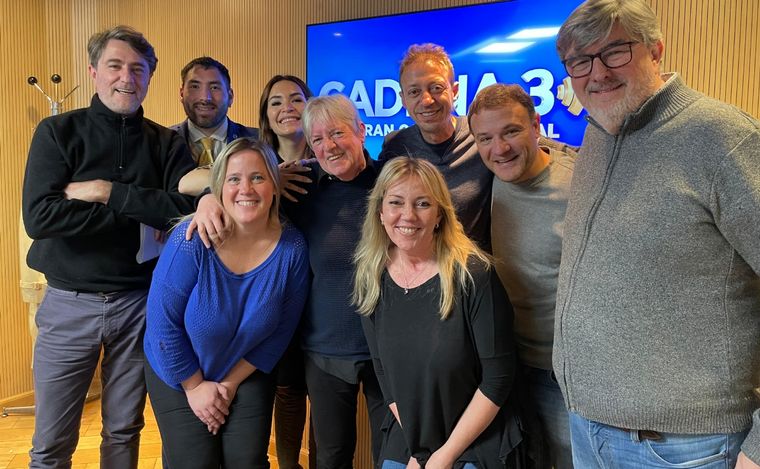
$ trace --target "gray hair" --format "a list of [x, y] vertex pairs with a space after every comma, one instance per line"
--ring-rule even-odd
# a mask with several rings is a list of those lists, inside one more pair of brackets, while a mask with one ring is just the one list
[[96, 68], [104, 49], [110, 40], [119, 40], [127, 42], [148, 64], [150, 73], [152, 75], [157, 66], [158, 61], [153, 47], [142, 34], [131, 27], [123, 25], [119, 25], [92, 35], [89, 40], [87, 46], [90, 64]]
[[556, 47], [561, 60], [566, 60], [566, 55], [571, 49], [582, 50], [594, 43], [607, 37], [617, 21], [632, 39], [650, 47], [662, 38], [662, 34], [656, 14], [644, 0], [587, 0], [577, 8], [573, 12], [563, 24], [557, 36]]
[[353, 102], [344, 95], [340, 94], [334, 94], [322, 96], [314, 97], [308, 100], [307, 104], [302, 114], [302, 122], [303, 130], [308, 142], [310, 143], [313, 125], [317, 122], [323, 123], [336, 121], [344, 123], [352, 127], [357, 135], [360, 131], [362, 123], [357, 110]]

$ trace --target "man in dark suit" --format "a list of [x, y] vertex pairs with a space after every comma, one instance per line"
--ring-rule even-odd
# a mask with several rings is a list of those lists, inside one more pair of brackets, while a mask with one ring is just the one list
[[196, 195], [207, 187], [208, 171], [204, 171], [211, 165], [227, 143], [241, 137], [249, 137], [258, 138], [258, 129], [244, 126], [234, 122], [226, 116], [234, 98], [229, 71], [223, 64], [210, 57], [199, 57], [189, 62], [181, 71], [182, 85], [180, 89], [180, 95], [187, 118], [184, 122], [171, 127], [184, 138], [191, 150], [199, 169], [188, 174], [180, 183], [179, 189], [182, 193]]

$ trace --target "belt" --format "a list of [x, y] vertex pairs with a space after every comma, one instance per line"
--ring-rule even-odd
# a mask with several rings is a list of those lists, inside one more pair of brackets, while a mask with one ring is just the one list
[[641, 430], [619, 427], [613, 427], [615, 428], [628, 433], [633, 433], [637, 434], [638, 440], [641, 441], [646, 440], [655, 441], [662, 440], [663, 436], [659, 432], [651, 430]]

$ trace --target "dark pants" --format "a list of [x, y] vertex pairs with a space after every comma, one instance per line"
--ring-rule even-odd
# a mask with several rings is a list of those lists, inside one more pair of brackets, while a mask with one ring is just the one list
[[174, 389], [165, 384], [146, 362], [146, 384], [163, 443], [164, 458], [170, 467], [187, 469], [246, 468], [269, 469], [267, 452], [270, 434], [272, 410], [274, 395], [274, 381], [271, 375], [256, 371], [240, 384], [225, 423], [216, 435], [211, 434], [190, 408], [185, 393]]
[[[277, 461], [279, 469], [302, 469], [299, 463], [301, 445], [306, 416], [306, 388], [304, 370], [303, 353], [300, 348], [299, 343], [300, 336], [296, 334], [278, 364], [275, 372], [277, 379], [274, 416], [275, 424]], [[309, 452], [311, 459], [316, 453], [313, 443], [313, 438], [310, 438]]]
[[357, 397], [361, 383], [367, 404], [372, 440], [373, 463], [377, 464], [381, 442], [381, 425], [387, 410], [384, 405], [382, 394], [370, 360], [368, 360], [359, 375], [359, 383], [355, 384], [347, 382], [322, 370], [307, 356], [305, 360], [306, 381], [311, 405], [311, 416], [317, 448], [317, 469], [352, 469], [356, 442], [356, 425]]

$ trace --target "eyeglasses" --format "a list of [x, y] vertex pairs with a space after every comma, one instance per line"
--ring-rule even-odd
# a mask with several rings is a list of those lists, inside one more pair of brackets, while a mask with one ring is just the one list
[[609, 69], [615, 69], [626, 65], [632, 61], [632, 46], [638, 42], [630, 41], [617, 44], [610, 45], [598, 53], [591, 55], [584, 55], [568, 58], [562, 62], [569, 76], [573, 78], [581, 78], [590, 75], [593, 67], [594, 59], [599, 58], [603, 65]]

